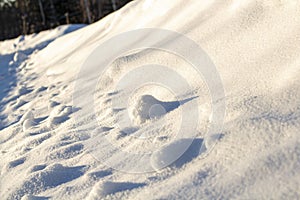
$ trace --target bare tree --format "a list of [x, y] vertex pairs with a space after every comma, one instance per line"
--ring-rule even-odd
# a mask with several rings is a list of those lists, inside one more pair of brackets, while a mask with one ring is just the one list
[[90, 24], [92, 23], [90, 10], [89, 6], [89, 2], [88, 4], [87, 0], [82, 0], [84, 1], [84, 5], [86, 14], [88, 21], [89, 25]]
[[111, 0], [113, 11], [116, 11], [117, 9], [116, 0]]
[[42, 1], [41, 0], [37, 0], [39, 1], [39, 6], [41, 14], [42, 19], [42, 23], [44, 27], [46, 24], [46, 20], [44, 11]]

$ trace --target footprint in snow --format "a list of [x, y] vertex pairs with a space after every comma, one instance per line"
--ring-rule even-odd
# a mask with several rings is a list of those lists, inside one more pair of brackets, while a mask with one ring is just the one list
[[17, 93], [18, 96], [26, 95], [27, 94], [33, 91], [33, 90], [24, 86], [19, 86]]
[[49, 116], [48, 121], [48, 127], [51, 127], [56, 126], [68, 120], [69, 118], [69, 116], [72, 112], [72, 107], [70, 106], [65, 106], [59, 105], [61, 106], [55, 106], [57, 107], [53, 108]]
[[44, 165], [35, 165], [28, 171], [31, 173], [39, 171], [44, 169], [48, 166], [46, 165], [42, 164]]
[[30, 111], [28, 111], [21, 117], [20, 122], [22, 125], [24, 133], [25, 132], [31, 129], [38, 124], [35, 118], [34, 117], [33, 113], [30, 109]]
[[106, 133], [113, 129], [112, 127], [108, 127], [104, 126], [105, 127], [100, 127], [95, 129], [95, 130], [92, 131], [92, 137], [95, 137], [100, 135], [104, 133]]
[[110, 170], [100, 170], [102, 171], [98, 171], [92, 172], [87, 174], [88, 177], [95, 180], [99, 180], [99, 179], [103, 178], [112, 174], [112, 171]]
[[32, 173], [27, 176], [20, 186], [9, 194], [9, 199], [20, 199], [27, 194], [27, 195], [31, 195], [39, 193], [44, 191], [48, 189], [56, 187], [60, 185], [71, 181], [78, 178], [84, 174], [85, 170], [85, 166], [66, 167], [60, 164], [53, 164], [41, 170]]
[[26, 158], [24, 157], [22, 158], [20, 158], [10, 162], [7, 164], [6, 169], [9, 170], [18, 166], [22, 164], [26, 161]]
[[55, 101], [51, 100], [50, 101], [48, 105], [48, 110], [51, 110], [55, 107], [61, 104]]
[[16, 102], [13, 107], [14, 109], [15, 110], [16, 110], [24, 105], [28, 103], [29, 102], [22, 99], [23, 98], [18, 98]]
[[51, 198], [49, 197], [44, 197], [42, 196], [30, 195], [27, 194], [23, 196], [21, 200], [47, 200]]

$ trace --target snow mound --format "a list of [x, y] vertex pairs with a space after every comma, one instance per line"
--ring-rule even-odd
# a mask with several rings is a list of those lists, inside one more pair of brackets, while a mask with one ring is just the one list
[[22, 123], [24, 133], [25, 132], [29, 130], [36, 125], [37, 125], [36, 118], [35, 120], [34, 115], [32, 111], [30, 110], [28, 111], [24, 114], [20, 120], [20, 123]]
[[157, 99], [151, 95], [142, 95], [137, 101], [135, 107], [132, 112], [132, 118], [136, 120], [137, 123], [143, 123], [149, 120], [153, 119], [157, 119], [163, 116], [169, 112], [179, 107], [181, 102], [177, 101], [169, 102], [164, 102]]
[[200, 150], [202, 145], [203, 140], [202, 139], [194, 138], [196, 139], [189, 138], [185, 138], [187, 139], [181, 139], [174, 141], [169, 144], [166, 145], [160, 149], [154, 152], [151, 157], [151, 163], [154, 169], [159, 170], [160, 170], [168, 166], [171, 166], [180, 167], [189, 162], [200, 154]]
[[36, 121], [35, 123], [34, 119], [26, 119], [23, 123], [23, 131], [25, 132], [30, 129], [36, 125]]
[[[51, 127], [56, 126], [64, 122], [69, 119], [69, 116], [72, 112], [72, 107], [70, 106], [65, 106], [62, 105], [55, 107], [51, 112], [48, 119], [48, 127]], [[51, 110], [51, 107], [50, 108]]]
[[93, 190], [92, 190], [88, 199], [98, 199], [100, 195], [100, 197], [104, 197], [108, 195], [124, 191], [127, 191], [145, 186], [147, 184], [143, 183], [124, 182], [118, 182], [106, 181], [102, 181], [104, 182], [99, 182], [98, 184], [94, 186]]
[[34, 120], [34, 115], [32, 111], [30, 110], [26, 112], [25, 112], [21, 118], [20, 121], [20, 123], [22, 123], [26, 120]]
[[71, 181], [83, 175], [83, 166], [75, 167], [66, 167], [60, 164], [54, 164], [49, 166], [42, 170], [36, 171], [38, 172], [32, 172], [19, 187], [19, 189], [9, 195], [9, 199], [19, 199], [25, 195], [30, 195], [34, 194], [38, 192], [44, 191], [50, 188], [52, 188], [64, 183]]

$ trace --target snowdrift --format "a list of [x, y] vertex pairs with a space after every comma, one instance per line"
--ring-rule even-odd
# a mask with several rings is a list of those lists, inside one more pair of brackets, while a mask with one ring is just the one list
[[[300, 199], [300, 149], [300, 40], [300, 3], [292, 0], [269, 1], [251, 0], [236, 1], [164, 0], [139, 0], [132, 2], [120, 10], [89, 26], [77, 25], [64, 26], [34, 35], [20, 37], [0, 43], [0, 199], [177, 199]], [[112, 60], [101, 79], [95, 72], [103, 66], [97, 65], [78, 76], [87, 60], [97, 47], [114, 37], [126, 32], [146, 28], [164, 29], [179, 33], [192, 40], [201, 47], [213, 62], [223, 84], [225, 96], [217, 101], [211, 101], [211, 90], [184, 58], [166, 51], [148, 48], [131, 51]], [[180, 87], [175, 94], [166, 87], [156, 84], [138, 85], [151, 75], [161, 81], [173, 83], [177, 76], [159, 72], [150, 68], [133, 71], [139, 67], [148, 65], [167, 66], [181, 76], [193, 88], [187, 91]], [[211, 124], [213, 108], [220, 106], [220, 102], [225, 102], [226, 108], [222, 131], [205, 135]], [[125, 48], [125, 42], [106, 50], [106, 56], [115, 49]], [[85, 98], [93, 90], [93, 105], [88, 104]], [[82, 112], [85, 107], [91, 107], [95, 114]], [[199, 117], [198, 124], [192, 124], [197, 113]], [[184, 135], [178, 138], [177, 133], [183, 129]], [[136, 38], [139, 42], [149, 38]], [[189, 130], [196, 131], [194, 136]], [[188, 117], [182, 118], [184, 112]], [[78, 82], [82, 89], [78, 90]]]

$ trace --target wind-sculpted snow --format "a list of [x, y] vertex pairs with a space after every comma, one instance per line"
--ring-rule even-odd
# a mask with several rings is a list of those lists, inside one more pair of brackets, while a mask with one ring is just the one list
[[281, 0], [268, 1], [252, 0], [237, 1], [171, 0], [141, 0], [132, 2], [120, 10], [89, 26], [77, 25], [62, 26], [55, 29], [6, 41], [0, 43], [0, 199], [187, 199], [300, 199], [300, 145], [300, 18], [300, 5], [298, 1]]

